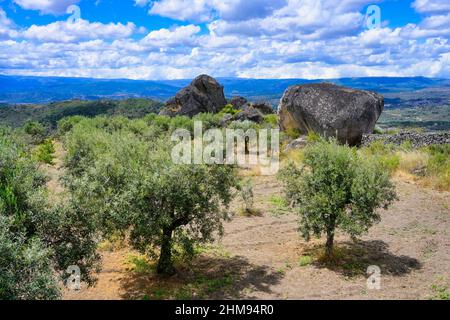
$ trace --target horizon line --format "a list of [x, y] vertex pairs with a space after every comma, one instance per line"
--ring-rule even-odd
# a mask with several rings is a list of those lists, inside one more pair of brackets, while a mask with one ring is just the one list
[[[368, 76], [350, 77], [328, 78], [258, 78], [225, 76], [221, 77], [221, 76], [216, 77], [209, 75], [215, 79], [220, 79], [251, 80], [260, 80], [277, 81], [275, 80], [283, 81], [292, 80], [315, 81], [340, 80], [341, 79], [374, 79], [378, 78], [395, 79], [416, 79], [420, 78], [434, 80], [450, 80], [450, 78], [431, 77], [421, 76], [422, 75], [414, 76]], [[32, 75], [10, 74], [5, 74], [0, 72], [0, 77], [12, 77], [35, 78], [46, 78], [69, 79], [79, 79], [100, 80], [117, 81], [121, 80], [141, 82], [152, 81], [152, 82], [171, 81], [190, 81], [196, 78], [186, 78], [164, 79], [144, 79], [122, 78], [109, 78], [74, 76], [41, 75]], [[203, 73], [198, 75], [208, 75], [208, 73]]]

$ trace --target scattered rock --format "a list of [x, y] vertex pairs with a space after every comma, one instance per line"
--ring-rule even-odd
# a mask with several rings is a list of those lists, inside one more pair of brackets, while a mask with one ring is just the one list
[[233, 121], [244, 121], [246, 120], [258, 123], [262, 123], [264, 120], [264, 114], [260, 111], [249, 104], [247, 104], [242, 111], [237, 114], [233, 117]]
[[310, 130], [326, 137], [336, 137], [339, 142], [351, 145], [359, 145], [364, 134], [372, 133], [376, 123], [380, 116], [384, 108], [384, 98], [380, 95], [373, 92], [357, 90], [343, 87], [327, 83], [309, 84], [289, 87], [284, 94], [279, 106], [280, 128], [285, 131], [292, 130], [296, 130], [302, 134], [307, 134]]
[[248, 102], [249, 101], [245, 98], [240, 96], [235, 96], [230, 100], [230, 104], [234, 107], [232, 108], [239, 110], [243, 108]]
[[178, 92], [176, 96], [168, 101], [165, 108], [161, 111], [160, 115], [166, 115], [170, 116], [183, 115], [191, 117], [201, 113], [218, 113], [224, 108], [227, 103], [224, 94], [224, 88], [212, 77], [205, 75], [201, 75], [192, 81], [192, 83], [187, 87]]
[[285, 148], [284, 151], [287, 152], [291, 150], [300, 149], [306, 146], [308, 142], [307, 137], [305, 136], [303, 136], [299, 138], [290, 142]]
[[434, 145], [450, 144], [450, 133], [446, 132], [438, 133], [440, 132], [432, 133], [420, 133], [408, 131], [404, 131], [393, 135], [383, 134], [378, 134], [364, 135], [362, 143], [363, 146], [367, 146], [376, 141], [382, 141], [386, 144], [400, 145], [406, 142], [410, 142], [414, 148], [419, 148]]
[[275, 112], [273, 108], [269, 103], [265, 102], [260, 102], [258, 103], [252, 103], [253, 107], [261, 112], [265, 115], [272, 114], [276, 113]]
[[228, 126], [229, 123], [233, 121], [233, 115], [229, 114], [225, 114], [222, 119], [220, 123], [222, 127], [224, 127]]

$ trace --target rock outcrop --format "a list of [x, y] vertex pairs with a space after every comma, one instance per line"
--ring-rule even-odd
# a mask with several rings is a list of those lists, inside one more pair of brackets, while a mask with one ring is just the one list
[[247, 104], [242, 111], [238, 113], [233, 117], [233, 121], [246, 121], [246, 120], [258, 123], [262, 123], [264, 120], [264, 114], [253, 106], [254, 105], [248, 104]]
[[256, 102], [258, 103], [253, 103], [252, 106], [256, 109], [263, 113], [264, 115], [273, 114], [275, 113], [274, 109], [271, 107], [273, 106], [266, 102]]
[[212, 77], [205, 75], [201, 75], [192, 81], [190, 85], [178, 92], [176, 96], [168, 101], [165, 107], [160, 114], [171, 116], [182, 115], [191, 117], [201, 113], [218, 113], [224, 108], [227, 103], [224, 94], [224, 88]]
[[232, 108], [239, 110], [243, 108], [248, 102], [249, 101], [245, 98], [240, 96], [235, 96], [230, 100], [230, 104], [234, 107]]
[[286, 131], [292, 130], [302, 134], [306, 134], [311, 131], [326, 137], [336, 137], [339, 142], [351, 145], [359, 145], [364, 134], [372, 133], [375, 126], [384, 108], [384, 98], [380, 95], [373, 92], [357, 90], [343, 87], [327, 83], [309, 84], [289, 87], [284, 94], [279, 106], [280, 128]]
[[293, 150], [304, 148], [308, 144], [308, 140], [306, 136], [303, 136], [299, 138], [292, 141], [285, 147], [284, 151], [287, 152]]

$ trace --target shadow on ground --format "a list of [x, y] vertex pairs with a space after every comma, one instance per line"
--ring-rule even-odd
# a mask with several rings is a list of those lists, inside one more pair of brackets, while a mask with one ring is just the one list
[[403, 276], [415, 270], [421, 269], [422, 265], [417, 259], [402, 255], [396, 255], [390, 252], [388, 243], [378, 240], [370, 241], [340, 242], [335, 249], [335, 258], [331, 261], [327, 261], [323, 256], [323, 246], [315, 246], [304, 253], [316, 257], [313, 264], [319, 268], [325, 268], [342, 274], [346, 276], [353, 276], [366, 275], [368, 266], [378, 266], [381, 270], [382, 274], [386, 274], [396, 276]]
[[253, 299], [252, 292], [259, 292], [272, 293], [271, 286], [278, 284], [283, 276], [266, 266], [259, 266], [249, 263], [245, 257], [221, 257], [199, 256], [188, 266], [177, 267], [177, 275], [170, 277], [163, 277], [156, 275], [154, 271], [142, 273], [128, 272], [125, 277], [121, 279], [122, 293], [122, 299], [142, 299], [155, 300], [170, 299], [185, 300], [208, 299]]

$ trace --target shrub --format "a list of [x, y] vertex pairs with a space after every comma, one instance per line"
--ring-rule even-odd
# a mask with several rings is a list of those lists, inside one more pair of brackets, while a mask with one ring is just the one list
[[148, 114], [144, 119], [148, 124], [156, 127], [161, 130], [166, 132], [170, 130], [171, 124], [171, 118], [168, 116], [162, 116], [154, 114]]
[[298, 138], [301, 136], [301, 133], [299, 129], [295, 128], [290, 128], [286, 130], [286, 134], [289, 138], [293, 139], [297, 139]]
[[6, 136], [0, 133], [0, 299], [56, 299], [59, 295], [59, 285], [55, 275], [62, 274], [70, 265], [78, 265], [83, 273], [83, 279], [90, 283], [94, 280], [89, 276], [99, 258], [95, 254], [96, 243], [95, 238], [95, 225], [89, 216], [79, 214], [75, 206], [70, 206], [71, 201], [64, 201], [65, 205], [59, 204], [51, 205], [46, 196], [46, 177], [39, 171], [37, 163], [21, 148], [21, 143], [14, 140], [13, 136]]
[[241, 112], [241, 110], [235, 109], [232, 104], [227, 104], [220, 112], [221, 115], [228, 114], [235, 115]]
[[35, 238], [27, 239], [25, 234], [10, 231], [15, 228], [13, 219], [0, 215], [0, 300], [33, 300], [56, 299], [60, 296], [57, 279], [55, 278], [51, 259], [52, 253], [39, 239]]
[[193, 122], [198, 121], [202, 122], [203, 126], [203, 130], [208, 130], [213, 128], [217, 128], [221, 127], [221, 121], [223, 117], [223, 116], [219, 114], [206, 113], [202, 113], [193, 117]]
[[192, 119], [186, 116], [176, 116], [171, 119], [171, 121], [169, 131], [172, 132], [179, 129], [184, 129], [193, 132], [194, 128], [194, 123]]
[[73, 127], [75, 125], [84, 119], [86, 119], [84, 117], [80, 116], [70, 116], [72, 117], [67, 117], [60, 120], [57, 125], [58, 129], [58, 135], [61, 136], [62, 136], [71, 130]]
[[32, 121], [28, 121], [24, 126], [23, 128], [25, 132], [26, 133], [32, 137], [34, 143], [38, 144], [42, 142], [46, 135], [46, 130], [44, 126], [38, 122]]
[[278, 126], [278, 115], [276, 114], [271, 114], [269, 115], [265, 115], [264, 118], [264, 124], [265, 124], [269, 127], [273, 128], [277, 128]]
[[376, 210], [381, 207], [386, 209], [396, 198], [394, 187], [390, 181], [388, 173], [375, 161], [369, 158], [358, 155], [355, 149], [345, 146], [341, 146], [333, 142], [319, 142], [305, 148], [304, 166], [299, 168], [292, 163], [281, 171], [280, 178], [284, 182], [286, 194], [296, 208], [300, 217], [300, 230], [304, 239], [309, 240], [312, 234], [318, 237], [325, 233], [327, 237], [326, 252], [328, 258], [332, 258], [335, 230], [339, 229], [347, 233], [354, 238], [366, 232], [375, 223], [379, 222], [380, 217]]
[[40, 145], [35, 149], [34, 154], [35, 157], [37, 161], [51, 165], [53, 165], [55, 156], [54, 157], [55, 149], [53, 143], [51, 140], [47, 139]]

